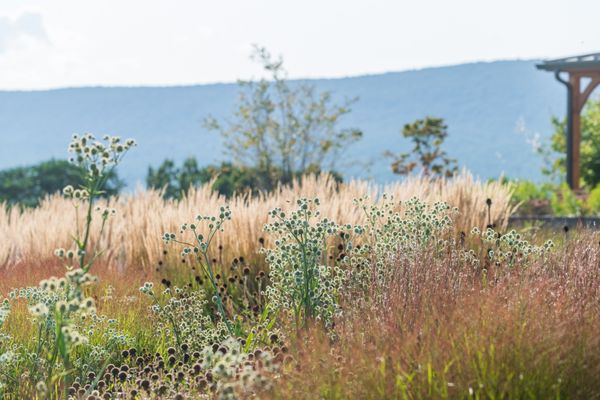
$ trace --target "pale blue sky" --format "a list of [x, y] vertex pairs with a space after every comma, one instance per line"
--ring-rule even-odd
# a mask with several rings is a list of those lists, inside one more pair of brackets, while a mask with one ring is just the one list
[[255, 76], [260, 70], [247, 59], [253, 42], [264, 45], [276, 54], [283, 54], [292, 77], [333, 77], [392, 71], [476, 61], [523, 58], [545, 58], [600, 51], [600, 1], [596, 0], [402, 0], [398, 1], [310, 0], [210, 0], [0, 0], [0, 89], [22, 89], [93, 85], [166, 85], [220, 82]]

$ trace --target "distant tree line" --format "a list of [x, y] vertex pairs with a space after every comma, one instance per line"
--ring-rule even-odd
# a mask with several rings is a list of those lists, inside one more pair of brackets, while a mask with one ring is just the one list
[[[34, 207], [38, 205], [41, 199], [47, 195], [61, 191], [67, 185], [79, 186], [85, 184], [81, 169], [65, 160], [57, 160], [53, 159], [31, 166], [12, 168], [0, 171], [0, 203], [5, 203], [11, 206], [17, 205], [27, 207]], [[114, 170], [109, 176], [103, 195], [108, 196], [117, 194], [126, 184], [119, 178]]]

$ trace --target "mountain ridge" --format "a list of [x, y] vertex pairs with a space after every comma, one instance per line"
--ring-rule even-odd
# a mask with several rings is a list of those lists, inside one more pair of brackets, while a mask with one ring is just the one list
[[[404, 124], [428, 115], [445, 118], [450, 130], [445, 148], [450, 156], [482, 178], [492, 178], [500, 175], [539, 180], [541, 161], [534, 153], [531, 144], [537, 134], [540, 140], [547, 139], [551, 133], [550, 116], [564, 114], [565, 98], [564, 88], [555, 81], [553, 76], [535, 69], [535, 60], [508, 60], [504, 61], [480, 62], [347, 77], [293, 80], [312, 83], [320, 90], [330, 90], [338, 97], [358, 97], [351, 114], [342, 120], [344, 126], [353, 126], [364, 130], [364, 139], [349, 149], [347, 161], [352, 159], [354, 166], [343, 170], [346, 177], [374, 177], [379, 183], [397, 179], [390, 171], [389, 162], [380, 156], [386, 150], [397, 152], [410, 150], [410, 144], [400, 136], [400, 130]], [[144, 178], [148, 165], [156, 165], [168, 157], [179, 161], [188, 156], [196, 156], [203, 165], [222, 160], [221, 141], [216, 134], [207, 132], [202, 126], [202, 119], [210, 113], [218, 118], [226, 118], [234, 108], [237, 91], [236, 83], [212, 83], [207, 84], [172, 86], [104, 86], [61, 88], [29, 91], [0, 90], [0, 168], [31, 164], [53, 157], [65, 158], [67, 144], [72, 133], [94, 132], [100, 135], [107, 133], [136, 138], [140, 144], [121, 168], [120, 173], [132, 188]]]

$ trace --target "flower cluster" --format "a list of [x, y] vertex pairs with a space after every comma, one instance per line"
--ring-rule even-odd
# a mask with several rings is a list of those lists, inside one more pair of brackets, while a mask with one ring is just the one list
[[362, 227], [341, 226], [326, 218], [321, 219], [318, 209], [319, 199], [298, 199], [297, 208], [288, 215], [279, 208], [272, 210], [269, 215], [275, 221], [265, 225], [265, 231], [275, 236], [275, 248], [263, 250], [270, 268], [270, 276], [271, 285], [267, 287], [266, 292], [270, 305], [276, 309], [282, 309], [293, 316], [296, 324], [304, 324], [310, 318], [320, 319], [330, 326], [335, 316], [339, 313], [338, 294], [343, 288], [343, 273], [337, 265], [328, 265], [328, 240], [343, 231], [353, 231], [358, 234], [362, 233]]
[[8, 387], [7, 377], [11, 375], [10, 371], [14, 369], [18, 361], [18, 356], [15, 352], [11, 350], [5, 351], [4, 352], [0, 346], [0, 398], [5, 398], [4, 395], [8, 392], [7, 385]]
[[[386, 278], [388, 265], [393, 265], [399, 255], [407, 256], [430, 246], [445, 247], [447, 234], [452, 227], [452, 214], [458, 211], [442, 201], [431, 205], [416, 198], [412, 198], [405, 202], [394, 202], [393, 198], [384, 194], [379, 205], [370, 203], [367, 198], [360, 198], [355, 200], [355, 204], [365, 212], [367, 219], [367, 225], [365, 229], [369, 240], [362, 244], [360, 249], [354, 253], [354, 263], [360, 265], [360, 259], [363, 263], [373, 263], [377, 274], [367, 274], [374, 277], [381, 283]], [[361, 279], [354, 279], [358, 281], [367, 278], [364, 269], [357, 271]]]
[[128, 348], [134, 345], [135, 341], [132, 337], [120, 331], [118, 321], [110, 318], [104, 315], [93, 314], [88, 316], [83, 316], [78, 319], [76, 323], [84, 334], [88, 342], [85, 351], [80, 353], [79, 357], [73, 360], [73, 366], [81, 371], [100, 371], [104, 369], [106, 361], [114, 357], [118, 349]]
[[[28, 376], [35, 385], [38, 397], [46, 397], [51, 391], [49, 385], [54, 385], [62, 379], [69, 381], [74, 370], [73, 359], [80, 369], [93, 364], [99, 369], [117, 347], [131, 342], [129, 338], [121, 334], [104, 318], [96, 316], [95, 299], [90, 296], [86, 286], [98, 280], [88, 272], [101, 252], [96, 249], [90, 250], [91, 229], [94, 216], [94, 202], [103, 192], [103, 187], [113, 170], [125, 154], [136, 142], [131, 139], [124, 141], [117, 137], [106, 136], [103, 143], [90, 134], [80, 136], [74, 135], [68, 149], [73, 155], [70, 161], [80, 167], [85, 175], [85, 182], [77, 189], [70, 185], [63, 188], [63, 194], [75, 200], [76, 213], [82, 201], [88, 204], [82, 229], [77, 212], [77, 228], [73, 238], [73, 250], [61, 248], [55, 250], [55, 255], [64, 259], [67, 272], [61, 278], [53, 277], [42, 280], [37, 287], [14, 289], [9, 294], [9, 299], [25, 299], [33, 323], [36, 325], [34, 350], [23, 350], [24, 358], [34, 366], [28, 370]], [[115, 209], [95, 207], [102, 221], [100, 236], [108, 218], [116, 213]], [[81, 345], [88, 344], [93, 336], [102, 336], [103, 346], [94, 346], [81, 349]], [[7, 307], [4, 301], [0, 311], [0, 323], [6, 318]]]
[[79, 269], [67, 272], [65, 279], [53, 277], [41, 281], [38, 287], [15, 289], [10, 294], [10, 298], [25, 298], [29, 305], [28, 309], [32, 317], [40, 323], [47, 330], [50, 336], [54, 335], [54, 327], [60, 323], [61, 333], [69, 343], [76, 345], [87, 342], [86, 337], [78, 332], [77, 328], [72, 322], [78, 317], [87, 317], [96, 314], [95, 300], [90, 297], [85, 297], [80, 289], [81, 285], [96, 280], [91, 276]]
[[123, 363], [119, 366], [111, 364], [99, 375], [91, 371], [82, 379], [77, 378], [68, 389], [68, 398], [74, 400], [94, 398], [154, 398], [180, 400], [190, 398], [207, 398], [226, 399], [253, 398], [262, 391], [268, 389], [271, 376], [279, 371], [287, 349], [274, 344], [272, 348], [257, 349], [250, 352], [243, 349], [243, 340], [228, 339], [196, 350], [186, 343], [166, 349], [166, 354], [157, 353], [154, 355], [140, 354], [133, 348], [122, 351]]
[[245, 352], [241, 345], [240, 341], [230, 338], [216, 346], [205, 347], [201, 354], [201, 368], [210, 372], [217, 382], [216, 391], [219, 399], [233, 399], [249, 397], [262, 390], [268, 390], [271, 383], [270, 377], [279, 370], [280, 362], [284, 359], [278, 347], [276, 351], [278, 356], [274, 355], [272, 351], [258, 349], [250, 353]]
[[[224, 222], [231, 219], [231, 212], [228, 206], [221, 206], [219, 210], [218, 216], [196, 215], [195, 222], [189, 223], [185, 223], [181, 225], [179, 233], [182, 235], [188, 232], [192, 233], [192, 238], [191, 242], [186, 242], [178, 239], [177, 234], [167, 232], [163, 234], [163, 242], [168, 243], [173, 242], [181, 244], [185, 246], [180, 254], [184, 257], [193, 254], [205, 253], [208, 249], [212, 239], [217, 232], [223, 232], [223, 226]], [[208, 232], [206, 236], [200, 232], [200, 223], [206, 223], [208, 227]]]
[[72, 199], [81, 201], [86, 200], [89, 198], [89, 193], [87, 190], [83, 189], [75, 189], [72, 185], [68, 185], [63, 188], [63, 195], [68, 198], [72, 198]]
[[395, 203], [392, 198], [384, 194], [380, 206], [373, 204], [367, 206], [365, 198], [355, 200], [355, 204], [362, 208], [367, 215], [369, 226], [377, 244], [379, 250], [408, 250], [412, 248], [425, 246], [438, 239], [452, 227], [451, 213], [457, 211], [444, 202], [437, 202], [431, 205], [416, 198], [412, 198], [403, 204], [401, 202]]
[[103, 220], [105, 220], [112, 216], [115, 216], [117, 212], [116, 209], [107, 207], [105, 207], [103, 208], [99, 206], [95, 208], [95, 211], [100, 213]]
[[553, 240], [547, 240], [542, 246], [533, 245], [520, 234], [516, 231], [512, 230], [504, 234], [496, 231], [489, 226], [484, 232], [480, 231], [477, 227], [471, 231], [472, 235], [479, 237], [487, 247], [487, 257], [490, 262], [494, 262], [497, 265], [507, 265], [509, 266], [522, 265], [531, 258], [543, 256], [549, 252], [554, 246]]
[[[208, 253], [211, 244], [216, 234], [223, 231], [223, 226], [225, 222], [231, 219], [231, 212], [228, 206], [221, 206], [217, 216], [213, 216], [197, 215], [195, 222], [182, 224], [180, 230], [180, 236], [191, 234], [191, 240], [187, 241], [184, 237], [180, 238], [174, 233], [167, 232], [163, 234], [163, 239], [166, 244], [172, 243], [176, 243], [183, 246], [181, 253], [182, 258], [191, 257], [192, 263], [198, 263], [203, 273], [210, 283], [213, 291], [213, 300], [216, 305], [222, 320], [225, 324], [230, 334], [233, 334], [233, 329], [226, 312], [224, 304], [223, 297], [218, 284], [211, 260]], [[208, 230], [205, 235], [201, 233], [199, 224], [207, 224]]]
[[4, 322], [8, 317], [10, 313], [10, 304], [8, 299], [4, 299], [0, 304], [0, 328]]
[[154, 292], [152, 283], [146, 283], [139, 290], [153, 300], [151, 310], [157, 318], [157, 325], [156, 334], [169, 340], [174, 340], [176, 345], [180, 345], [185, 342], [193, 349], [200, 349], [207, 345], [221, 341], [228, 336], [227, 327], [221, 322], [216, 324], [206, 315], [207, 303], [206, 297], [203, 290], [184, 291], [180, 288], [166, 288], [159, 297]]
[[69, 144], [68, 151], [73, 154], [69, 161], [79, 166], [86, 171], [93, 177], [98, 177], [104, 175], [109, 169], [118, 164], [126, 152], [132, 147], [136, 145], [135, 140], [131, 139], [123, 140], [117, 136], [103, 136], [103, 142], [96, 139], [94, 135], [89, 133], [81, 136], [77, 135], [73, 135], [71, 143]]

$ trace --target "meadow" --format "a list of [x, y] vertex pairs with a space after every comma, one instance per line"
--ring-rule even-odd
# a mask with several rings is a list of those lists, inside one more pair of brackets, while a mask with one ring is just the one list
[[477, 399], [600, 398], [600, 239], [594, 231], [520, 233], [509, 228], [508, 219], [514, 212], [511, 185], [478, 181], [466, 171], [451, 179], [414, 177], [381, 188], [360, 180], [341, 184], [326, 175], [306, 178], [257, 196], [243, 193], [227, 199], [211, 191], [208, 185], [190, 190], [182, 200], [164, 200], [160, 191], [140, 190], [117, 198], [99, 199], [105, 176], [136, 144], [109, 136], [104, 142], [85, 136], [74, 138], [70, 146], [76, 164], [88, 173], [87, 185], [48, 197], [35, 209], [0, 207], [0, 384], [0, 397], [8, 399], [114, 399], [254, 398], [269, 399]]

